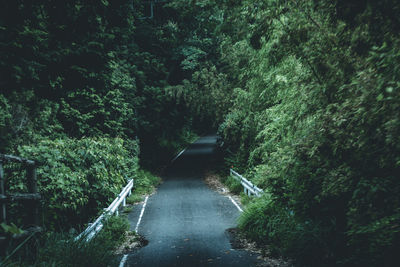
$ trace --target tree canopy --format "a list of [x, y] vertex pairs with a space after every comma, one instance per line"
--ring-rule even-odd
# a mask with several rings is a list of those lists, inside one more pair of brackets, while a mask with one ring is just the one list
[[[374, 1], [282, 0], [243, 1], [173, 0], [154, 4], [154, 17], [148, 19], [148, 5], [140, 0], [90, 1], [15, 0], [5, 2], [0, 13], [0, 151], [41, 158], [65, 170], [65, 178], [83, 182], [91, 176], [86, 171], [69, 173], [71, 166], [82, 165], [74, 156], [82, 146], [102, 159], [113, 161], [115, 156], [139, 158], [143, 166], [156, 166], [195, 132], [218, 131], [224, 140], [224, 157], [226, 166], [233, 166], [267, 192], [264, 196], [251, 202], [239, 221], [240, 228], [251, 238], [267, 247], [272, 254], [293, 259], [300, 266], [394, 266], [400, 262], [397, 249], [400, 245], [400, 130], [400, 4], [393, 0]], [[69, 153], [62, 163], [56, 163], [59, 148], [65, 153]], [[114, 177], [117, 182], [124, 173], [115, 173]], [[107, 197], [110, 192], [106, 192], [97, 199]], [[123, 167], [125, 174], [133, 171]], [[112, 165], [109, 170], [120, 167]]]

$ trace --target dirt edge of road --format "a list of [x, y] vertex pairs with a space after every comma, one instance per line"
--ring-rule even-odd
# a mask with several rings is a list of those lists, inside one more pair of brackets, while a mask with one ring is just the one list
[[[279, 258], [274, 258], [270, 256], [267, 248], [258, 246], [256, 243], [249, 240], [245, 238], [238, 228], [230, 228], [226, 230], [226, 231], [230, 238], [230, 242], [233, 249], [243, 249], [252, 253], [257, 254], [260, 261], [256, 266], [281, 267], [294, 267], [293, 263]], [[240, 198], [241, 197], [230, 192], [228, 188], [221, 182], [220, 176], [210, 169], [205, 172], [204, 178], [204, 182], [212, 189], [222, 195], [229, 196], [242, 206]]]

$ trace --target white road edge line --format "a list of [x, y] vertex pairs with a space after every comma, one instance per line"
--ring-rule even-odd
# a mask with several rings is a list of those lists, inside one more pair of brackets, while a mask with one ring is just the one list
[[146, 205], [147, 204], [148, 196], [146, 196], [144, 203], [142, 207], [140, 215], [135, 229], [136, 234], [138, 231], [139, 226], [142, 219], [142, 215], [143, 216]]
[[178, 157], [180, 156], [185, 152], [186, 148], [184, 149], [171, 161], [173, 163], [176, 159], [180, 158]]
[[234, 200], [231, 196], [228, 196], [232, 203], [237, 207], [240, 212], [244, 212], [243, 211], [240, 207]]
[[171, 161], [172, 164], [176, 159], [177, 159], [186, 151], [189, 146], [195, 143], [200, 139], [204, 137], [205, 136], [200, 136], [202, 137], [198, 137], [196, 140], [192, 141], [189, 145], [188, 143], [188, 146], [179, 153], [178, 154], [178, 155], [174, 157]]
[[128, 254], [127, 254], [123, 255], [123, 256], [120, 262], [119, 267], [124, 267], [125, 264], [128, 256]]

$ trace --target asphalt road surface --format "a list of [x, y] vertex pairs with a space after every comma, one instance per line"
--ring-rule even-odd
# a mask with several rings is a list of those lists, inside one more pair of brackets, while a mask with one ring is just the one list
[[[216, 143], [216, 136], [207, 136], [199, 139], [185, 150], [185, 152], [176, 159], [163, 176], [163, 182], [154, 195], [149, 197], [137, 231], [149, 241], [148, 245], [128, 255], [124, 266], [255, 266], [257, 261], [256, 256], [244, 250], [236, 250], [231, 248], [229, 235], [226, 230], [230, 228], [235, 227], [239, 212], [230, 199], [210, 189], [203, 181], [205, 169], [213, 157]], [[143, 206], [139, 204], [137, 209], [132, 212], [129, 217], [134, 230]]]

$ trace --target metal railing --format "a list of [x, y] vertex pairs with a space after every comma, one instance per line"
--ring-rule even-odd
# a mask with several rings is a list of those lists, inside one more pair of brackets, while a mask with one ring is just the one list
[[102, 214], [81, 233], [74, 240], [78, 240], [82, 238], [86, 238], [86, 241], [90, 241], [103, 227], [103, 223], [105, 219], [106, 219], [111, 215], [115, 213], [116, 213], [117, 216], [119, 213], [119, 207], [121, 204], [126, 207], [126, 198], [131, 195], [131, 191], [134, 185], [134, 181], [132, 178], [128, 183], [122, 190], [120, 194], [117, 197]]
[[244, 193], [245, 193], [250, 196], [250, 195], [254, 195], [258, 197], [263, 193], [263, 190], [259, 188], [245, 178], [241, 175], [232, 169], [230, 169], [230, 174], [232, 177], [240, 182], [244, 188]]
[[[7, 222], [6, 212], [7, 207], [7, 203], [21, 202], [25, 208], [30, 214], [29, 215], [30, 222], [28, 224], [36, 228], [39, 224], [39, 203], [41, 196], [38, 192], [37, 184], [36, 165], [35, 161], [11, 155], [0, 154], [0, 223]], [[8, 163], [16, 163], [21, 164], [26, 171], [26, 181], [28, 192], [24, 193], [18, 193], [8, 194], [5, 185], [5, 180], [3, 168], [3, 164], [7, 164]]]
[[155, 4], [160, 3], [168, 2], [168, 0], [150, 0], [148, 1], [144, 1], [143, 3], [151, 4], [150, 5], [150, 16], [141, 17], [139, 18], [140, 20], [147, 19], [153, 19], [154, 17], [154, 8]]

